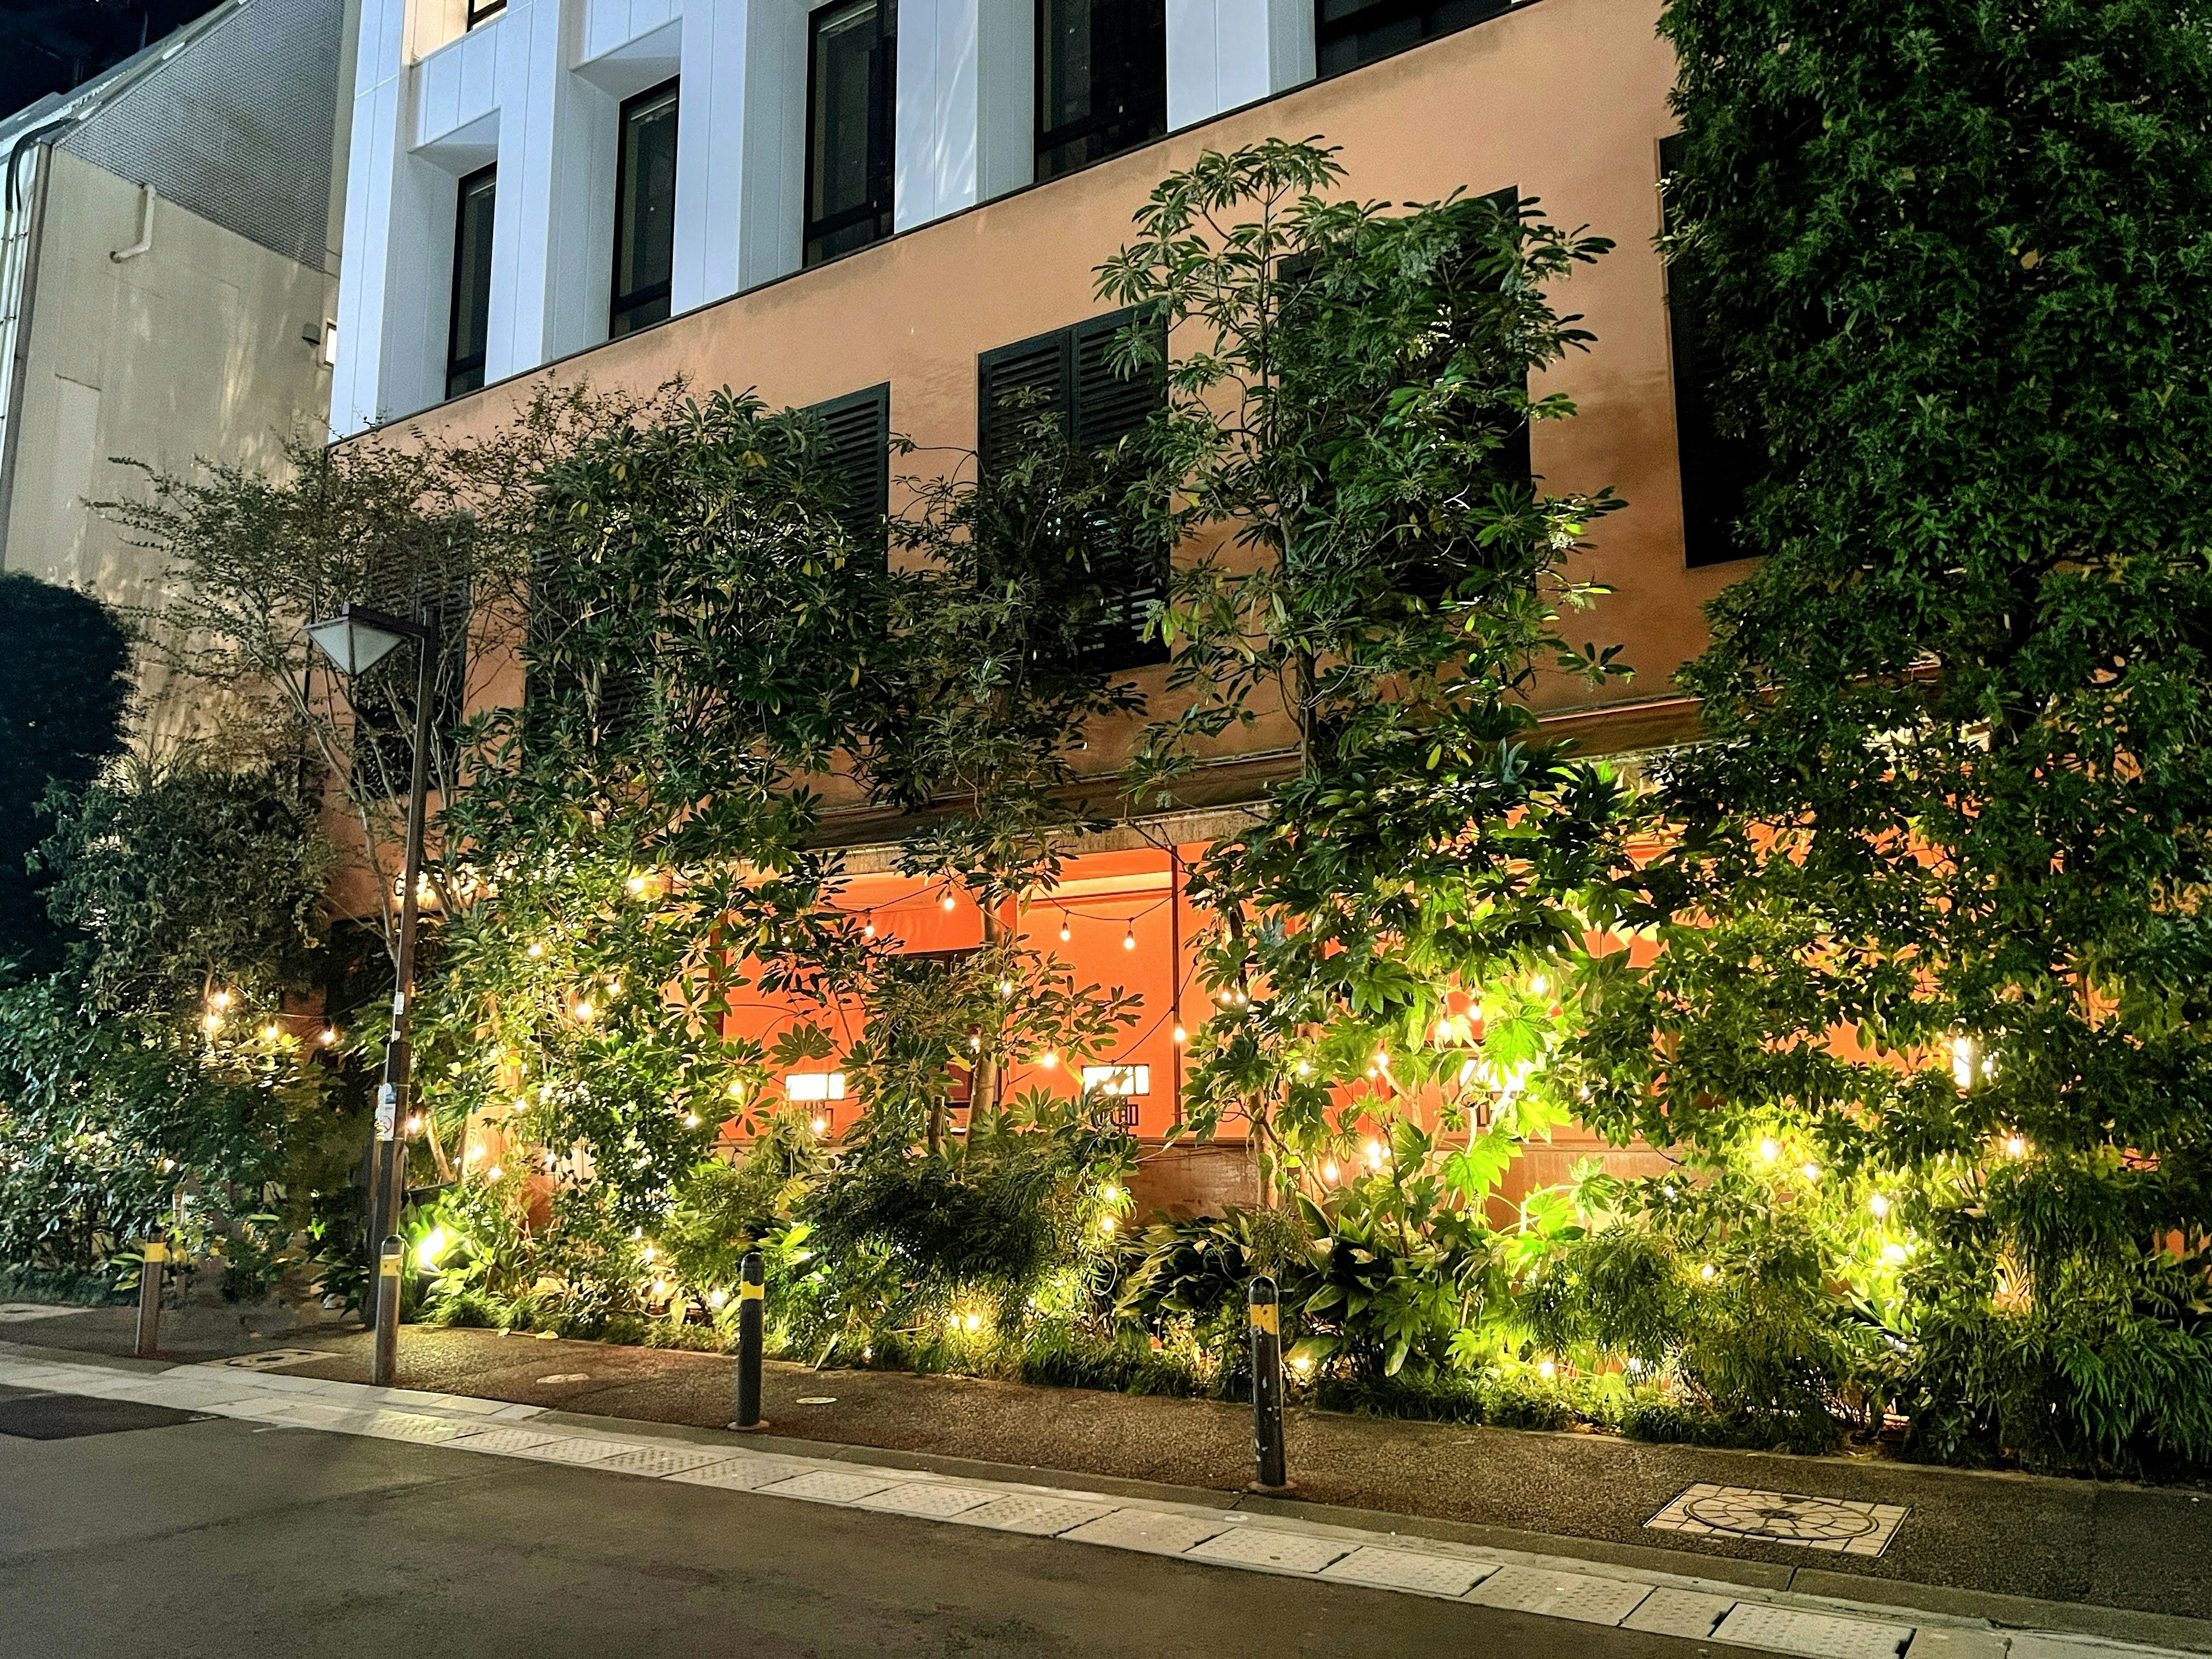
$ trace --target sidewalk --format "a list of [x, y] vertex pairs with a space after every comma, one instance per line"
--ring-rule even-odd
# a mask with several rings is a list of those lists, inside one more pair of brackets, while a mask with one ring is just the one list
[[[1300, 1502], [1245, 1500], [1277, 1515], [1315, 1515], [1325, 1504], [1337, 1524], [1711, 1578], [1764, 1592], [1844, 1598], [2212, 1652], [2212, 1494], [1936, 1469], [1875, 1460], [1819, 1459], [1644, 1445], [1591, 1435], [1531, 1433], [1292, 1411], [1288, 1422], [1289, 1466]], [[839, 1445], [909, 1455], [900, 1461], [951, 1469], [992, 1464], [1012, 1478], [1145, 1483], [1210, 1504], [1250, 1477], [1249, 1413], [1237, 1406], [892, 1373], [825, 1371], [770, 1361], [764, 1379], [764, 1411], [774, 1431], [823, 1456]], [[401, 1334], [401, 1382], [417, 1390], [644, 1422], [718, 1429], [732, 1416], [732, 1361], [716, 1356], [410, 1326]], [[1777, 1491], [1906, 1510], [1880, 1555], [1651, 1528], [1646, 1523], [1698, 1484]], [[0, 1328], [0, 1338], [55, 1351], [128, 1352], [127, 1310], [112, 1310]], [[368, 1376], [367, 1337], [314, 1333], [286, 1339], [328, 1356], [283, 1366], [285, 1378], [362, 1382]]]

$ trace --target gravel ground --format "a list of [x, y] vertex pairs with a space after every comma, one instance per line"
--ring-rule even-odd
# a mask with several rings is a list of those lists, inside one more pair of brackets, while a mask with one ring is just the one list
[[[1811, 1458], [1645, 1445], [1603, 1436], [1480, 1429], [1291, 1410], [1286, 1425], [1289, 1468], [1303, 1501], [1734, 1560], [1738, 1576], [1848, 1596], [1852, 1576], [2199, 1619], [2212, 1617], [2212, 1495], [2201, 1491], [1924, 1468], [1877, 1458]], [[1250, 1414], [1241, 1406], [886, 1372], [822, 1371], [771, 1360], [764, 1370], [764, 1413], [775, 1433], [812, 1440], [1226, 1492], [1251, 1475]], [[719, 1428], [732, 1416], [732, 1363], [725, 1357], [413, 1326], [402, 1332], [400, 1381], [406, 1386], [663, 1423]], [[1686, 1486], [1702, 1480], [1911, 1506], [1911, 1512], [1883, 1556], [1868, 1560], [1778, 1544], [1644, 1531], [1644, 1523]], [[285, 1369], [295, 1375], [367, 1381], [367, 1336], [296, 1329], [240, 1341], [236, 1329], [179, 1332], [179, 1358], [286, 1344], [327, 1349], [331, 1358]], [[112, 1352], [130, 1351], [129, 1310], [105, 1310], [0, 1328], [0, 1339]]]

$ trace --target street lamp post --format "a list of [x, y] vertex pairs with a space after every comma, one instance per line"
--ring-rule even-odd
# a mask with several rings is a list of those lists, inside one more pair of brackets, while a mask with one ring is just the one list
[[376, 1109], [376, 1167], [372, 1170], [371, 1252], [376, 1291], [373, 1381], [381, 1387], [394, 1382], [403, 1249], [398, 1236], [404, 1201], [409, 1133], [401, 1112], [410, 1086], [411, 1059], [407, 1034], [414, 982], [415, 951], [427, 806], [428, 743], [441, 632], [434, 612], [426, 605], [412, 621], [348, 603], [335, 618], [308, 626], [309, 638], [350, 681], [407, 640], [414, 641], [418, 655], [411, 777], [403, 864], [400, 919], [391, 1028]]

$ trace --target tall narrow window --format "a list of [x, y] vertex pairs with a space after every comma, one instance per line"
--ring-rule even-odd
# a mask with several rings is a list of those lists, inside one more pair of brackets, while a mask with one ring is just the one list
[[[1702, 343], [1689, 291], [1697, 274], [1691, 261], [1678, 258], [1666, 271], [1678, 458], [1683, 512], [1686, 564], [1694, 568], [1751, 556], [1753, 550], [1743, 545], [1736, 526], [1744, 510], [1746, 491], [1764, 465], [1762, 447], [1748, 436], [1723, 434], [1717, 423], [1711, 386], [1715, 368], [1711, 349]], [[1661, 140], [1662, 221], [1670, 232], [1674, 227], [1675, 214], [1666, 191], [1680, 165], [1682, 140], [1679, 134]]]
[[488, 167], [461, 179], [459, 184], [446, 392], [449, 399], [478, 389], [484, 384], [489, 329], [496, 167]]
[[811, 16], [804, 264], [811, 265], [858, 249], [891, 234], [893, 202], [893, 138], [896, 76], [895, 0], [851, 0], [817, 9]]
[[678, 85], [673, 81], [625, 101], [619, 114], [616, 221], [610, 335], [613, 338], [667, 319], [670, 312], [677, 152]]
[[1164, 0], [1037, 0], [1037, 176], [1047, 179], [1152, 141], [1165, 134], [1167, 112]]
[[1316, 18], [1317, 70], [1322, 78], [1348, 71], [1510, 10], [1513, 0], [1319, 0]]

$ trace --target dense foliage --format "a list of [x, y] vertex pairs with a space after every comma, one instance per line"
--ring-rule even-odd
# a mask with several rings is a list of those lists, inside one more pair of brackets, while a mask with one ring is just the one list
[[119, 621], [94, 599], [20, 573], [0, 574], [0, 957], [35, 971], [52, 968], [58, 941], [28, 860], [51, 825], [42, 805], [50, 785], [82, 787], [124, 749], [131, 689], [130, 641]]
[[1633, 917], [1663, 948], [1648, 971], [1615, 951], [1591, 982], [1600, 1011], [1584, 1056], [1596, 1121], [1680, 1147], [1700, 1178], [1647, 1191], [1642, 1220], [1803, 1337], [1807, 1381], [1883, 1386], [1873, 1359], [1905, 1356], [1894, 1395], [1929, 1455], [2019, 1455], [2045, 1465], [2169, 1468], [2212, 1460], [2212, 1126], [2204, 1037], [2212, 714], [2212, 520], [2193, 474], [2212, 430], [2212, 299], [2203, 281], [2212, 237], [2212, 43], [2194, 9], [2162, 1], [1883, 6], [1674, 0], [1664, 25], [1683, 62], [1675, 271], [1723, 364], [1723, 419], [1765, 447], [1742, 529], [1766, 559], [1713, 606], [1714, 644], [1687, 673], [1715, 741], [1668, 757], [1660, 772], [1673, 848], [1647, 872]]

